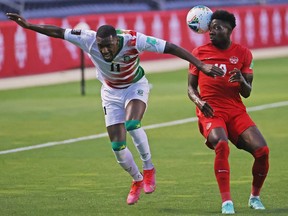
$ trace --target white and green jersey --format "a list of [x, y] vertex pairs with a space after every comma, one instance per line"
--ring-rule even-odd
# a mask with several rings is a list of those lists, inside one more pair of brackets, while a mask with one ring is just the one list
[[141, 33], [129, 30], [117, 30], [117, 34], [120, 40], [119, 46], [119, 50], [117, 54], [111, 62], [106, 62], [102, 56], [98, 48], [96, 41], [96, 32], [91, 30], [78, 30], [66, 29], [64, 36], [65, 40], [69, 41], [82, 49], [89, 54], [89, 56], [96, 67], [96, 73], [97, 79], [104, 84], [114, 88], [126, 88], [132, 84], [136, 82], [144, 76], [144, 72], [143, 68], [139, 64], [139, 54], [143, 51], [147, 50], [152, 52], [163, 53], [165, 47], [166, 41], [153, 37], [145, 35]]

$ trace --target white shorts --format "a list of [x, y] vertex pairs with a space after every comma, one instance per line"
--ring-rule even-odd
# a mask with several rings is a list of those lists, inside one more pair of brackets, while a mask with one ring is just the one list
[[124, 89], [118, 89], [112, 88], [106, 85], [102, 85], [101, 91], [102, 105], [104, 111], [106, 127], [117, 124], [125, 122], [125, 109], [127, 105], [130, 101], [134, 99], [138, 99], [142, 101], [147, 105], [149, 93], [149, 85], [148, 81], [144, 75], [139, 81]]

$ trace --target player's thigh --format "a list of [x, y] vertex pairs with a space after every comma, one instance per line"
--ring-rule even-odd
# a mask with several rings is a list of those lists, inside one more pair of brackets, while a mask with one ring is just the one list
[[228, 138], [227, 133], [224, 126], [218, 126], [220, 127], [213, 128], [209, 134], [208, 137], [207, 141], [215, 147], [219, 141], [227, 141], [228, 143]]
[[113, 125], [119, 124], [125, 122], [125, 102], [123, 98], [123, 94], [124, 90], [113, 89], [105, 86], [102, 86], [101, 92], [102, 106], [104, 111], [106, 128], [107, 127]]
[[241, 112], [233, 117], [231, 121], [230, 120], [228, 124], [229, 138], [237, 147], [238, 148], [246, 150], [250, 152], [262, 146], [263, 146], [267, 145], [261, 133], [256, 126], [254, 122], [250, 117], [247, 112]]
[[146, 103], [138, 99], [134, 99], [130, 101], [126, 107], [126, 121], [131, 120], [137, 120], [141, 121], [142, 118], [146, 109]]
[[199, 129], [201, 133], [206, 139], [206, 144], [208, 147], [213, 149], [215, 145], [220, 141], [218, 140], [228, 140], [227, 133], [228, 135], [225, 122], [223, 118], [214, 116], [213, 118], [206, 118], [206, 117], [202, 115], [201, 117], [199, 116], [198, 115], [199, 120], [198, 123]]
[[126, 119], [127, 120], [134, 119], [141, 120], [145, 111], [147, 107], [149, 95], [150, 88], [147, 80], [144, 76], [142, 79], [130, 86], [126, 89], [125, 98]]
[[267, 146], [267, 144], [262, 134], [257, 127], [258, 126], [252, 126], [248, 128], [239, 136], [237, 147], [245, 150], [252, 153], [253, 152], [257, 149], [264, 146]]
[[229, 115], [229, 119], [227, 122], [227, 127], [229, 134], [229, 138], [233, 144], [237, 146], [238, 140], [243, 132], [250, 127], [255, 125], [255, 124], [250, 117], [247, 112], [246, 112], [242, 110], [236, 110], [235, 108], [234, 113], [232, 110]]

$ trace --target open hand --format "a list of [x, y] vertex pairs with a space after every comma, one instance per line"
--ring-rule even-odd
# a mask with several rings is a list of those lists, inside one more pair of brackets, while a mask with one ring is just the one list
[[216, 65], [208, 64], [203, 64], [200, 69], [202, 72], [211, 77], [222, 76], [224, 75], [224, 71], [218, 67], [214, 66]]
[[233, 69], [233, 70], [228, 73], [231, 75], [228, 81], [232, 83], [234, 82], [238, 82], [240, 83], [245, 82], [245, 79], [242, 74], [240, 70], [236, 68]]
[[14, 21], [22, 27], [24, 28], [28, 28], [29, 27], [29, 23], [21, 16], [17, 14], [13, 13], [6, 13], [6, 15], [9, 19]]
[[204, 115], [206, 117], [213, 117], [214, 115], [214, 111], [212, 107], [205, 101], [198, 99], [199, 100], [195, 103], [196, 105], [201, 111]]

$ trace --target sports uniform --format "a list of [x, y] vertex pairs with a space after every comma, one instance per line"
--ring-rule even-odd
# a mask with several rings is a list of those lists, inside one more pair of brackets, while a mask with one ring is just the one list
[[[199, 119], [199, 129], [200, 131], [206, 139], [213, 128], [222, 127], [224, 128], [231, 142], [237, 145], [237, 139], [242, 132], [249, 127], [255, 125], [247, 113], [239, 93], [239, 82], [231, 83], [228, 82], [230, 75], [227, 73], [237, 67], [243, 73], [253, 73], [252, 66], [252, 54], [248, 49], [238, 44], [232, 43], [230, 47], [226, 50], [221, 50], [221, 52], [214, 46], [210, 42], [193, 50], [193, 54], [205, 63], [214, 64], [221, 68], [225, 74], [223, 77], [212, 78], [202, 74], [191, 64], [189, 68], [189, 72], [194, 75], [198, 76], [198, 81], [201, 98], [210, 104], [214, 111], [214, 116], [210, 118], [205, 117], [201, 111], [196, 106], [196, 112]], [[212, 147], [208, 142], [207, 144], [210, 148]]]
[[199, 130], [206, 139], [207, 146], [214, 150], [215, 155], [214, 160], [214, 172], [221, 197], [222, 203], [221, 210], [223, 214], [235, 214], [234, 206], [231, 195], [230, 188], [230, 167], [229, 160], [230, 148], [228, 143], [228, 139], [239, 148], [251, 154], [254, 158], [254, 162], [252, 166], [252, 180], [250, 196], [248, 202], [248, 206], [253, 209], [260, 210], [264, 210], [265, 208], [260, 199], [260, 192], [269, 170], [269, 149], [264, 138], [259, 130], [248, 114], [240, 97], [247, 98], [251, 95], [253, 78], [252, 61], [252, 55], [249, 49], [239, 44], [234, 43], [231, 39], [231, 35], [236, 25], [236, 19], [233, 13], [223, 10], [216, 10], [211, 16], [209, 26], [209, 32], [210, 42], [193, 50], [193, 54], [205, 63], [209, 63], [222, 69], [225, 74], [221, 77], [212, 77], [204, 76], [194, 67], [190, 64], [188, 76], [188, 93], [189, 99], [197, 106], [196, 111], [198, 118]]
[[149, 84], [143, 69], [139, 64], [140, 61], [139, 56], [142, 51], [148, 51], [162, 53], [164, 52], [166, 41], [152, 37], [130, 30], [116, 30], [119, 41], [118, 46], [118, 50], [112, 61], [106, 61], [101, 53], [96, 41], [96, 32], [89, 30], [77, 30], [65, 29], [64, 39], [69, 41], [78, 46], [88, 53], [96, 68], [96, 77], [102, 83], [101, 92], [102, 105], [104, 110], [106, 127], [125, 123], [125, 127], [131, 136], [134, 144], [140, 155], [143, 165], [143, 177], [139, 170], [130, 151], [126, 145], [126, 141], [112, 141], [112, 148], [116, 157], [117, 161], [133, 178], [132, 186], [127, 198], [127, 202], [129, 205], [137, 202], [140, 196], [141, 191], [143, 187], [145, 193], [152, 193], [155, 189], [155, 170], [151, 160], [151, 156], [150, 149], [146, 133], [141, 126], [141, 121], [132, 119], [128, 121], [125, 119], [126, 115], [126, 107], [130, 101], [136, 99], [145, 103], [147, 108], [149, 92]]
[[[221, 50], [218, 46], [221, 42], [213, 44], [212, 42], [194, 49], [192, 53], [205, 63], [212, 64], [222, 69], [225, 74], [221, 77], [209, 77], [201, 73], [192, 65], [189, 66], [189, 80], [188, 93], [190, 98], [196, 105], [196, 113], [198, 117], [198, 124], [200, 132], [206, 139], [206, 145], [215, 151], [214, 170], [222, 201], [222, 214], [234, 214], [235, 212], [230, 191], [230, 167], [228, 159], [230, 151], [227, 138], [236, 146], [252, 154], [254, 158], [252, 169], [253, 178], [250, 197], [249, 196], [248, 207], [255, 209], [265, 209], [259, 197], [261, 189], [269, 169], [269, 150], [264, 139], [247, 112], [240, 95], [250, 96], [253, 71], [252, 55], [249, 49], [239, 44], [236, 44], [230, 41], [230, 45]], [[224, 36], [223, 23], [215, 18], [210, 31], [212, 40], [218, 30], [219, 38]], [[241, 77], [246, 80], [240, 83]]]
[[104, 60], [98, 48], [96, 41], [96, 32], [91, 30], [78, 30], [66, 29], [64, 38], [76, 45], [88, 53], [90, 58], [96, 67], [96, 77], [103, 85], [101, 91], [102, 104], [104, 109], [106, 126], [108, 126], [125, 122], [125, 108], [129, 101], [133, 99], [138, 99], [147, 104], [149, 92], [149, 85], [145, 75], [144, 70], [139, 64], [139, 54], [143, 51], [148, 51], [162, 53], [164, 52], [166, 41], [145, 35], [141, 33], [129, 30], [117, 30], [117, 35], [119, 38], [120, 44], [119, 42], [120, 50], [111, 63]]

